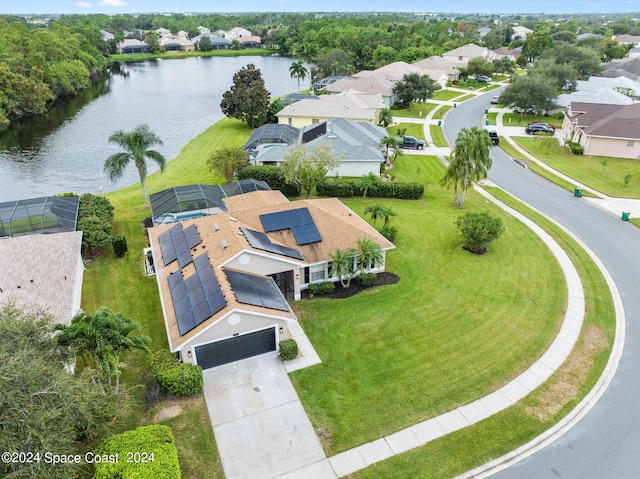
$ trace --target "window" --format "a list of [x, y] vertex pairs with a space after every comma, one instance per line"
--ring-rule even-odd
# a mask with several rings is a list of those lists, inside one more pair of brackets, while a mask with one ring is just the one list
[[310, 271], [310, 282], [314, 282], [321, 281], [326, 279], [326, 264], [321, 264], [319, 265], [313, 265], [309, 267]]
[[634, 141], [627, 141], [627, 147], [633, 147], [634, 145]]
[[459, 56], [458, 59], [458, 61], [463, 61], [463, 56]]
[[316, 118], [312, 119], [312, 124], [319, 124], [320, 120]]
[[291, 126], [292, 126], [292, 118], [290, 117], [288, 117], [288, 125]]

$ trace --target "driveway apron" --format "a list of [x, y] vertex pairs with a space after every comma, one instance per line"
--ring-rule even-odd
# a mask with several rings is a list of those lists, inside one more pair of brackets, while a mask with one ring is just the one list
[[274, 352], [209, 369], [204, 372], [204, 394], [226, 478], [230, 479], [249, 478], [273, 478], [324, 460], [326, 456], [283, 365]]

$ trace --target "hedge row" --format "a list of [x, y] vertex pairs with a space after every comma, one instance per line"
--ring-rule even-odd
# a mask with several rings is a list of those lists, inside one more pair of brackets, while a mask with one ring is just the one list
[[315, 283], [309, 284], [308, 288], [310, 295], [320, 295], [333, 293], [335, 290], [335, 283], [328, 281], [327, 282]]
[[[371, 197], [386, 198], [411, 199], [417, 199], [421, 198], [424, 192], [424, 185], [416, 183], [388, 182], [375, 182], [367, 189], [367, 196]], [[316, 187], [317, 194], [321, 196], [338, 197], [363, 196], [363, 186], [357, 183], [350, 181], [338, 181], [330, 179], [321, 183]]]
[[[171, 429], [163, 425], [152, 425], [142, 427], [112, 436], [99, 445], [95, 452], [96, 458], [105, 458], [105, 462], [95, 462], [95, 479], [130, 479], [143, 478], [166, 479], [180, 479], [181, 475], [177, 451]], [[115, 459], [116, 453], [118, 461], [109, 459]]]
[[284, 177], [282, 170], [278, 167], [274, 166], [248, 166], [239, 170], [237, 175], [239, 180], [246, 179], [252, 179], [266, 182], [272, 190], [280, 190], [286, 197], [298, 196], [301, 190], [299, 186], [287, 182]]
[[159, 385], [164, 389], [174, 394], [184, 396], [197, 394], [203, 391], [203, 375], [202, 368], [198, 365], [187, 363], [182, 363], [176, 358], [174, 354], [167, 350], [160, 350], [152, 355], [151, 366], [154, 377]]

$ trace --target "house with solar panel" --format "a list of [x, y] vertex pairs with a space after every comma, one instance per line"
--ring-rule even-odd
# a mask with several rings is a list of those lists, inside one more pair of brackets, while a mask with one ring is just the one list
[[358, 239], [371, 239], [382, 248], [383, 264], [370, 270], [375, 273], [384, 271], [385, 252], [395, 247], [376, 230], [336, 198], [310, 199], [291, 202], [279, 191], [256, 190], [220, 199], [219, 211], [173, 223], [159, 223], [148, 231], [167, 334], [171, 351], [178, 352], [183, 361], [197, 363], [205, 369], [259, 354], [277, 350], [279, 342], [289, 337], [289, 326], [297, 319], [288, 302], [299, 300], [303, 290], [313, 283], [339, 280], [331, 276], [330, 255], [339, 248], [344, 250], [356, 246]]

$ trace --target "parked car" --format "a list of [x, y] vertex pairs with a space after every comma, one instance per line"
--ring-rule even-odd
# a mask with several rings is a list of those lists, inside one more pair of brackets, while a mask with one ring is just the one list
[[499, 102], [499, 96], [493, 96], [491, 100], [491, 104], [498, 104]]
[[555, 130], [546, 124], [537, 123], [533, 123], [525, 126], [525, 133], [530, 134], [543, 133], [554, 134]]
[[406, 136], [397, 139], [403, 142], [402, 143], [399, 148], [409, 149], [413, 149], [422, 150], [426, 146], [426, 142], [424, 140], [420, 140], [412, 136]]
[[499, 141], [499, 137], [496, 131], [490, 130], [489, 129], [488, 133], [493, 145], [498, 145], [500, 140]]
[[544, 125], [550, 128], [555, 132], [556, 128], [556, 126], [555, 125], [544, 122], [532, 122], [527, 125], [527, 126], [541, 124], [539, 125]]
[[489, 83], [492, 79], [491, 77], [484, 75], [478, 75], [476, 79], [479, 82]]

